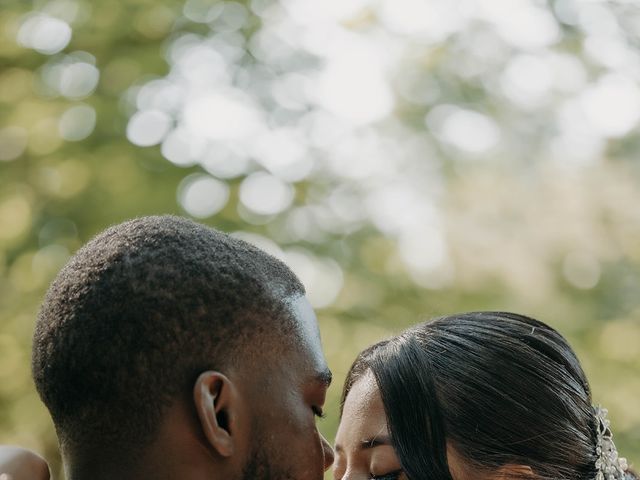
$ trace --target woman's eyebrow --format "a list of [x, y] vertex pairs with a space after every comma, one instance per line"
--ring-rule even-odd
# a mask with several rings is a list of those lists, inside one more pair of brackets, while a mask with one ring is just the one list
[[391, 438], [387, 435], [377, 435], [377, 436], [363, 440], [361, 441], [360, 446], [362, 450], [374, 448], [378, 446], [385, 445], [391, 445]]

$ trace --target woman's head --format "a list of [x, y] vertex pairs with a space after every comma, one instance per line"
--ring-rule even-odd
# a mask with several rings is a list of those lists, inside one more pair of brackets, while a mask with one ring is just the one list
[[[343, 394], [343, 419], [337, 440], [336, 478], [343, 478], [348, 469], [346, 446], [354, 447], [348, 433], [354, 412], [360, 417], [359, 427], [372, 428], [376, 405], [382, 413], [378, 430], [389, 435], [396, 456], [397, 469], [401, 467], [410, 479], [454, 480], [531, 477], [542, 479], [573, 479], [587, 480], [596, 478], [596, 450], [598, 422], [594, 412], [588, 383], [575, 355], [561, 334], [541, 322], [516, 314], [491, 312], [456, 315], [421, 324], [392, 339], [374, 345], [361, 353], [349, 372]], [[374, 448], [350, 449], [365, 452], [360, 458], [375, 461]], [[378, 475], [392, 471], [369, 472]]]

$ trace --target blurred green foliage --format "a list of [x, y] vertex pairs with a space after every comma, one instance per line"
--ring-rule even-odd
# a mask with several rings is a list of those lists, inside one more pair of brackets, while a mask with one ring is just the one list
[[[341, 208], [364, 209], [369, 195], [385, 186], [362, 177], [345, 178], [320, 168], [300, 179], [288, 181], [296, 190], [289, 206], [271, 215], [249, 215], [241, 198], [243, 182], [252, 172], [267, 168], [259, 162], [235, 176], [219, 179], [230, 187], [228, 203], [200, 220], [228, 232], [242, 232], [265, 246], [271, 238], [292, 259], [332, 259], [337, 264], [308, 263], [311, 270], [323, 264], [341, 286], [318, 310], [326, 353], [336, 377], [320, 429], [331, 439], [336, 431], [340, 383], [358, 350], [419, 320], [451, 312], [492, 309], [518, 311], [546, 321], [565, 334], [580, 355], [593, 387], [595, 400], [610, 408], [619, 450], [633, 461], [640, 461], [640, 214], [640, 179], [636, 157], [640, 150], [636, 124], [604, 125], [599, 145], [584, 164], [561, 165], [547, 160], [547, 146], [559, 128], [550, 121], [565, 99], [558, 93], [542, 108], [521, 105], [504, 97], [490, 75], [504, 68], [517, 49], [487, 40], [487, 32], [468, 25], [424, 46], [417, 41], [396, 71], [393, 106], [383, 117], [367, 119], [390, 138], [402, 127], [420, 135], [417, 150], [432, 163], [422, 172], [420, 155], [398, 167], [394, 178], [411, 177], [417, 190], [431, 191], [438, 211], [438, 230], [422, 230], [424, 237], [387, 230], [374, 218], [385, 205], [374, 203], [373, 211], [343, 229], [314, 217], [319, 235], [295, 235], [301, 207], [318, 205], [344, 187], [357, 201]], [[181, 166], [164, 158], [159, 147], [141, 148], [126, 138], [130, 117], [141, 108], [134, 98], [142, 86], [173, 71], [167, 52], [179, 36], [190, 31], [204, 37], [216, 28], [186, 17], [183, 1], [124, 0], [119, 2], [59, 0], [5, 3], [0, 11], [0, 282], [0, 443], [17, 443], [43, 452], [59, 472], [60, 466], [52, 424], [33, 387], [29, 373], [30, 341], [36, 312], [49, 282], [75, 249], [107, 226], [138, 215], [193, 212], [177, 195], [187, 175], [207, 172], [200, 161]], [[501, 128], [504, 148], [487, 152], [488, 159], [466, 158], [464, 150], [484, 147], [445, 140], [432, 113], [436, 104], [457, 104], [483, 112]], [[72, 26], [72, 40], [59, 52], [44, 54], [20, 44], [20, 33], [32, 12], [43, 12]], [[98, 85], [83, 94], [61, 94], [47, 84], [47, 65], [88, 57], [100, 72]], [[575, 96], [601, 76], [603, 67], [589, 57], [586, 40], [594, 35], [565, 20], [560, 25], [562, 40], [552, 47], [584, 63], [586, 79], [565, 96]], [[65, 140], [60, 121], [70, 106], [90, 105], [98, 120], [85, 139]], [[474, 74], [457, 70], [475, 39], [504, 52], [501, 60], [485, 57], [491, 71]], [[361, 34], [382, 22], [371, 5], [363, 2], [335, 21], [340, 28]], [[278, 18], [265, 14], [267, 2], [253, 1], [239, 29], [246, 38]], [[429, 251], [446, 252], [447, 267], [412, 265], [411, 254], [423, 247]], [[404, 78], [425, 78], [423, 98], [400, 94]], [[560, 19], [568, 2], [532, 2]], [[628, 11], [608, 11], [623, 32], [635, 32], [627, 25]], [[220, 2], [190, 2], [191, 11], [217, 7]], [[245, 67], [260, 63], [256, 49], [245, 57]], [[436, 249], [428, 233], [438, 234], [447, 242]], [[418, 209], [414, 224], [434, 220]], [[276, 77], [288, 72], [282, 65], [271, 72]], [[494, 132], [484, 120], [473, 127]], [[355, 137], [365, 128], [358, 124], [350, 130]], [[278, 107], [267, 102], [262, 108], [269, 113]], [[635, 38], [629, 38], [630, 50], [636, 56]], [[389, 218], [402, 217], [405, 211], [391, 211]], [[353, 185], [368, 184], [366, 193]]]

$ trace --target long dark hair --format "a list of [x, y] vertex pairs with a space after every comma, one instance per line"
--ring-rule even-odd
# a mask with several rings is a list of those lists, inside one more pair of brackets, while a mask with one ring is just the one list
[[[575, 354], [564, 338], [556, 330], [541, 322], [518, 314], [499, 312], [474, 312], [445, 317], [417, 325], [398, 336], [371, 346], [360, 354], [350, 369], [343, 392], [342, 405], [354, 383], [369, 369], [377, 380], [387, 417], [391, 438], [404, 470], [410, 479], [451, 480], [447, 459], [447, 443], [451, 444], [472, 468], [489, 472], [506, 465], [522, 465], [530, 467], [538, 480], [592, 480], [596, 478], [596, 460], [597, 424], [588, 382]], [[638, 479], [630, 471], [627, 479]]]

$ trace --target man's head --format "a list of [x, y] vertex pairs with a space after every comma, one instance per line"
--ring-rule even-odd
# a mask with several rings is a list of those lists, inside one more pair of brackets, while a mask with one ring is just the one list
[[[281, 262], [246, 243], [185, 219], [164, 216], [136, 219], [108, 229], [79, 250], [52, 283], [39, 315], [34, 338], [32, 367], [36, 386], [54, 421], [63, 453], [70, 463], [119, 460], [134, 469], [136, 461], [155, 449], [166, 450], [171, 442], [179, 440], [187, 455], [198, 453], [230, 478], [270, 470], [270, 478], [321, 478], [323, 464], [331, 461], [330, 454], [315, 427], [312, 410], [323, 405], [327, 365], [321, 351], [315, 316], [304, 298], [304, 288], [294, 274]], [[263, 456], [268, 463], [256, 467], [251, 460]], [[295, 453], [302, 442], [305, 450]]]

